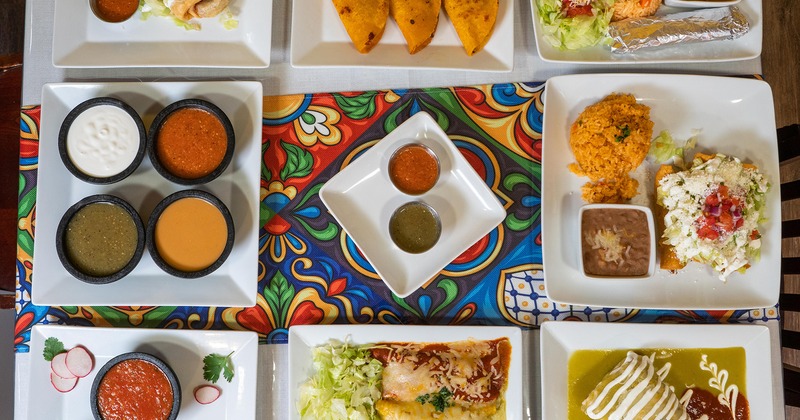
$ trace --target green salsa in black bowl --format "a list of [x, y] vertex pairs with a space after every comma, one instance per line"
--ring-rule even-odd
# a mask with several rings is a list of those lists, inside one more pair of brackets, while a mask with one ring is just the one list
[[145, 232], [144, 225], [137, 211], [126, 201], [116, 196], [104, 194], [99, 194], [87, 197], [74, 204], [66, 211], [59, 224], [56, 237], [56, 247], [58, 256], [65, 269], [76, 278], [89, 284], [105, 284], [117, 281], [131, 272], [141, 259], [145, 245]]

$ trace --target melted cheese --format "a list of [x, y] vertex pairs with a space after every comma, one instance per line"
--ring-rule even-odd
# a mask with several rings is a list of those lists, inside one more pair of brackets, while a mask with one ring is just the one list
[[[373, 356], [384, 364], [382, 379], [383, 395], [381, 404], [385, 407], [390, 403], [404, 403], [397, 405], [388, 405], [393, 409], [411, 413], [408, 418], [415, 418], [411, 408], [425, 410], [433, 409], [431, 404], [422, 404], [417, 401], [418, 397], [439, 392], [444, 387], [453, 393], [451, 401], [454, 405], [448, 409], [483, 413], [474, 418], [489, 418], [499, 412], [499, 419], [504, 417], [504, 394], [507, 381], [511, 347], [507, 339], [489, 341], [478, 341], [472, 340], [447, 343], [382, 343], [373, 350]], [[467, 416], [457, 416], [451, 418], [472, 418]], [[407, 418], [385, 416], [383, 418]]]

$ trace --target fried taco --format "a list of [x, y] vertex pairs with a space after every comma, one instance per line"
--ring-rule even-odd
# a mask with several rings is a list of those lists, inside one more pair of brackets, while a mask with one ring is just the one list
[[432, 40], [437, 29], [442, 0], [389, 0], [389, 4], [390, 14], [396, 22], [406, 41], [409, 53], [414, 54], [426, 47]]
[[185, 21], [195, 18], [204, 18], [217, 16], [220, 13], [228, 6], [230, 0], [174, 0], [170, 3], [166, 3], [174, 16]]
[[490, 39], [497, 17], [499, 5], [499, 0], [443, 0], [444, 8], [458, 35], [468, 55], [471, 56], [482, 49]]
[[332, 0], [340, 19], [356, 49], [361, 53], [368, 53], [372, 48], [378, 44], [383, 34], [388, 16], [389, 10], [388, 0]]

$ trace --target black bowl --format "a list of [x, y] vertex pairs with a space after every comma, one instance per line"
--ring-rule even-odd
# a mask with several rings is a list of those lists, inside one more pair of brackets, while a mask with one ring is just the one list
[[173, 403], [167, 420], [173, 420], [177, 418], [181, 404], [181, 387], [179, 381], [172, 368], [159, 358], [148, 353], [138, 352], [129, 352], [117, 356], [108, 361], [98, 372], [93, 381], [90, 393], [90, 403], [92, 414], [96, 420], [104, 420], [100, 412], [98, 405], [98, 393], [100, 385], [108, 371], [119, 363], [128, 360], [140, 360], [151, 363], [164, 373], [170, 384], [173, 395]]
[[[207, 101], [199, 99], [185, 99], [170, 104], [158, 113], [150, 126], [148, 137], [149, 158], [157, 172], [171, 182], [184, 185], [197, 185], [207, 183], [220, 176], [231, 162], [235, 147], [235, 135], [233, 126], [226, 114], [217, 106]], [[225, 155], [219, 165], [211, 172], [203, 177], [191, 179], [179, 177], [170, 172], [160, 161], [157, 151], [157, 144], [159, 131], [167, 119], [172, 113], [185, 108], [194, 108], [203, 110], [212, 114], [222, 123], [227, 139], [227, 147]]]
[[[99, 194], [87, 197], [74, 204], [66, 211], [58, 225], [56, 239], [56, 246], [57, 254], [62, 264], [71, 275], [80, 280], [92, 284], [105, 284], [114, 282], [119, 280], [131, 272], [139, 262], [142, 256], [146, 242], [144, 225], [137, 211], [126, 201], [116, 196], [105, 194]], [[116, 205], [126, 211], [131, 217], [136, 228], [137, 236], [137, 245], [131, 260], [120, 270], [107, 276], [95, 276], [87, 274], [78, 269], [70, 260], [65, 249], [65, 237], [67, 225], [78, 210], [90, 204], [105, 203]]]
[[[234, 225], [232, 217], [230, 212], [223, 202], [213, 195], [207, 192], [199, 190], [183, 190], [172, 194], [161, 201], [155, 208], [152, 213], [148, 222], [147, 231], [148, 238], [147, 247], [151, 256], [156, 264], [167, 273], [177, 277], [186, 278], [198, 278], [210, 274], [220, 267], [225, 261], [232, 250], [235, 236]], [[196, 271], [183, 271], [175, 268], [165, 261], [160, 254], [155, 241], [155, 229], [159, 219], [164, 210], [173, 203], [183, 198], [198, 198], [207, 201], [219, 210], [225, 220], [227, 228], [227, 233], [226, 244], [221, 254], [216, 261], [206, 268]]]
[[[138, 113], [126, 103], [118, 99], [109, 97], [99, 97], [90, 99], [83, 102], [70, 111], [62, 123], [58, 136], [58, 148], [61, 159], [66, 168], [76, 177], [87, 182], [97, 184], [110, 184], [120, 181], [133, 173], [139, 166], [143, 160], [147, 141], [144, 125]], [[82, 172], [73, 162], [69, 156], [67, 149], [67, 138], [70, 128], [77, 117], [90, 108], [101, 105], [110, 105], [120, 108], [133, 118], [139, 133], [139, 144], [136, 155], [130, 165], [120, 172], [114, 175], [106, 177], [96, 177]]]

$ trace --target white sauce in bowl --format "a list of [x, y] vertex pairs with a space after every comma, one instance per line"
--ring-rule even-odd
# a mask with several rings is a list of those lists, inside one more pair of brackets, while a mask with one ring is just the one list
[[113, 105], [99, 105], [87, 109], [80, 114], [72, 123], [67, 134], [66, 147], [68, 155], [73, 164], [82, 172], [90, 176], [98, 178], [105, 178], [113, 176], [125, 170], [135, 159], [140, 143], [140, 134], [135, 121], [125, 110]]

